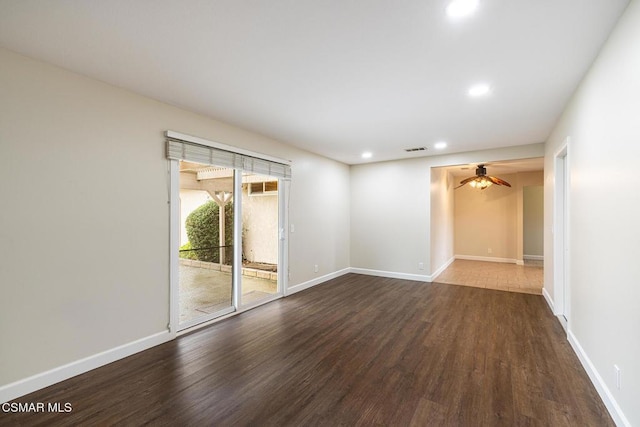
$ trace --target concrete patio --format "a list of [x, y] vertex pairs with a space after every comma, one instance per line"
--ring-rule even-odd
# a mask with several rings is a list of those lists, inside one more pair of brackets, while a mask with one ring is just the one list
[[[232, 288], [231, 266], [220, 266], [216, 264], [185, 260], [181, 260], [179, 269], [180, 293], [180, 323], [187, 322], [201, 316], [207, 315], [231, 306], [232, 302], [231, 292]], [[247, 304], [265, 298], [277, 292], [277, 273], [243, 268], [241, 304]]]

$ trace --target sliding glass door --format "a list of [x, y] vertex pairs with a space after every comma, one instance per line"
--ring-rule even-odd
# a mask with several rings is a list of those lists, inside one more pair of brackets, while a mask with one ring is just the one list
[[261, 304], [283, 295], [286, 261], [285, 185], [290, 179], [291, 169], [287, 161], [263, 156], [193, 137], [167, 131], [167, 156], [169, 164], [171, 243], [170, 262], [170, 330], [176, 332], [207, 321]]

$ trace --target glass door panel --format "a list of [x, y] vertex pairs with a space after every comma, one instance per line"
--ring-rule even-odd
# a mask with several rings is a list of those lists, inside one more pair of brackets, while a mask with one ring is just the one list
[[180, 161], [179, 189], [180, 207], [180, 237], [179, 260], [179, 329], [183, 329], [234, 311], [232, 265], [233, 267], [233, 215], [234, 209], [233, 190], [234, 170], [225, 168], [184, 161]]
[[280, 293], [278, 284], [279, 226], [278, 179], [269, 176], [244, 172], [242, 176], [242, 256], [243, 260], [241, 282], [241, 305], [252, 305]]

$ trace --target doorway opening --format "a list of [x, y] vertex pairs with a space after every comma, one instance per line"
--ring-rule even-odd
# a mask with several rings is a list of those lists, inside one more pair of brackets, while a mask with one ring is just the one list
[[[483, 162], [488, 174], [506, 180], [510, 185], [495, 185], [485, 188], [477, 188], [468, 185], [468, 179], [474, 176], [477, 164], [455, 165], [431, 169], [431, 215], [432, 227], [431, 243], [433, 280], [437, 282], [540, 295], [543, 289], [543, 206], [544, 158], [536, 158]], [[461, 181], [466, 181], [467, 185], [461, 185]]]

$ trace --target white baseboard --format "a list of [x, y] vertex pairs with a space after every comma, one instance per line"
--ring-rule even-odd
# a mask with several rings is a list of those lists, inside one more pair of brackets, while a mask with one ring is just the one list
[[289, 287], [285, 290], [285, 297], [293, 294], [304, 290], [322, 283], [349, 273], [351, 272], [351, 268], [346, 268], [329, 274], [304, 282], [300, 284]]
[[465, 255], [455, 255], [455, 259], [467, 260], [478, 261], [495, 262], [502, 263], [509, 263], [518, 264], [520, 261], [520, 266], [524, 262], [520, 260], [506, 258], [490, 257], [479, 256]]
[[168, 331], [164, 331], [102, 352], [38, 374], [0, 387], [0, 402], [4, 403], [17, 398], [97, 368], [166, 342], [174, 338], [176, 334], [173, 334]]
[[555, 314], [554, 305], [554, 304], [553, 300], [551, 296], [548, 292], [546, 288], [543, 287], [542, 292], [542, 294], [544, 297], [551, 310], [551, 312]]
[[544, 256], [540, 255], [523, 255], [523, 259], [526, 260], [535, 260], [542, 261], [544, 260]]
[[442, 272], [454, 262], [456, 258], [453, 256], [440, 267], [435, 271], [431, 274], [431, 281], [435, 280]]
[[568, 340], [573, 349], [587, 373], [591, 381], [595, 387], [602, 400], [617, 426], [631, 427], [631, 423], [627, 419], [600, 375], [573, 333], [570, 329], [568, 332]]
[[394, 272], [375, 270], [360, 268], [352, 268], [350, 269], [352, 273], [359, 274], [382, 277], [393, 278], [416, 281], [428, 282], [432, 282], [432, 276], [428, 275], [421, 275], [405, 273]]

